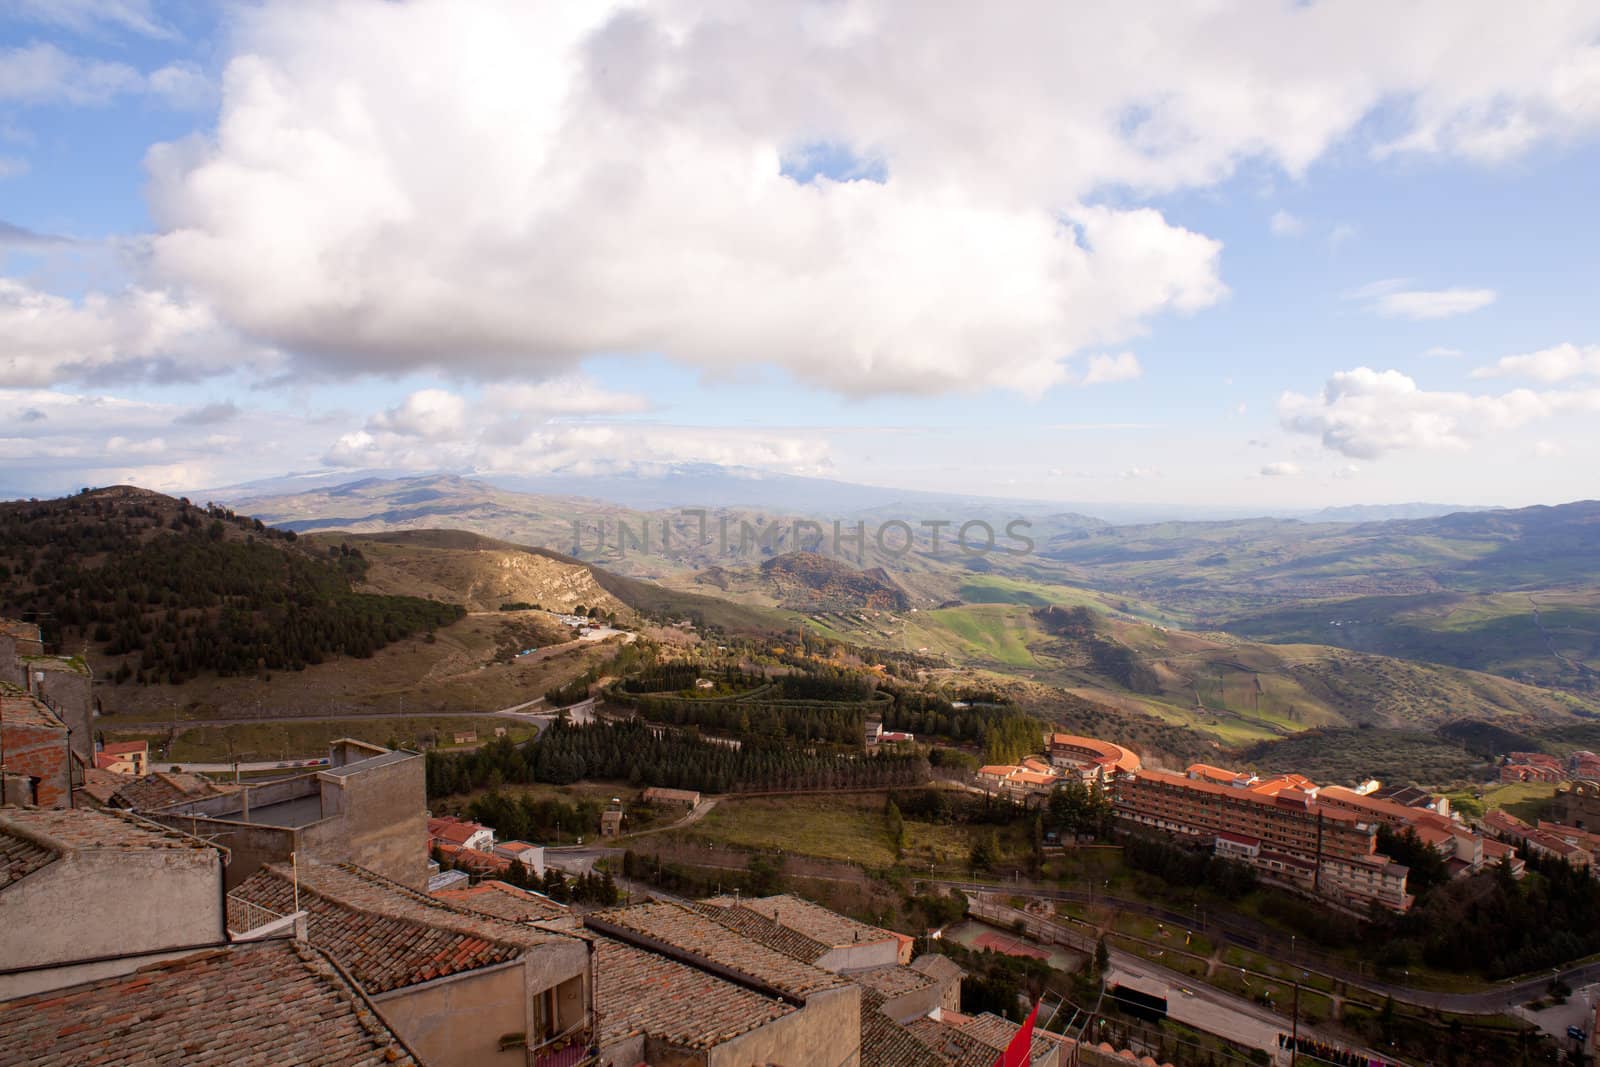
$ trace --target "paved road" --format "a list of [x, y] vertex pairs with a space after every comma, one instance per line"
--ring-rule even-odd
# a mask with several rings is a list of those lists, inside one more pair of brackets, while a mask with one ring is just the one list
[[[590, 873], [599, 859], [621, 857], [625, 851], [624, 846], [560, 846], [546, 847], [546, 863], [572, 873]], [[628, 835], [624, 840], [680, 829], [697, 821], [715, 807], [722, 797], [704, 797], [696, 806], [679, 819], [669, 824]]]

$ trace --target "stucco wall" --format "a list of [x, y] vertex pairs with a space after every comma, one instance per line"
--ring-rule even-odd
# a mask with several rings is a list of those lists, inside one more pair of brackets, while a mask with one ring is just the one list
[[905, 1022], [918, 1017], [932, 1014], [935, 1009], [959, 1010], [959, 982], [950, 982], [949, 986], [954, 995], [953, 999], [945, 995], [947, 990], [936, 981], [922, 988], [891, 998], [886, 998], [881, 1010], [890, 1017], [899, 1022]]
[[712, 1049], [706, 1061], [709, 1067], [746, 1067], [750, 1064], [816, 1065], [820, 1067], [857, 1067], [860, 1062], [860, 987], [850, 983], [837, 989], [821, 991], [808, 997], [804, 1008]]
[[329, 808], [337, 807], [338, 817], [307, 829], [306, 842], [310, 854], [328, 860], [346, 860], [416, 889], [426, 889], [428, 855], [423, 843], [427, 834], [424, 758], [414, 757], [342, 777], [337, 801], [325, 797], [325, 816], [333, 815]]
[[287, 863], [296, 847], [296, 833], [292, 829], [248, 824], [225, 820], [192, 819], [186, 816], [170, 815], [145, 815], [150, 819], [181, 831], [202, 836], [229, 850], [230, 855], [225, 874], [226, 890], [231, 891], [267, 863]]
[[520, 1064], [526, 1061], [525, 1045], [518, 1044], [502, 1052], [499, 1046], [501, 1036], [527, 1033], [525, 973], [521, 961], [379, 995], [374, 999], [385, 1018], [430, 1067], [472, 1067], [479, 1064]]
[[220, 852], [212, 849], [162, 849], [118, 851], [99, 850], [68, 854], [10, 885], [0, 896], [0, 930], [30, 932], [27, 938], [7, 938], [4, 966], [20, 967], [226, 941]]
[[835, 947], [818, 959], [813, 966], [835, 973], [900, 963], [900, 943], [895, 939], [888, 940]]
[[89, 765], [93, 765], [93, 721], [92, 681], [87, 671], [52, 669], [34, 669], [32, 690], [53, 709], [69, 728], [71, 749]]

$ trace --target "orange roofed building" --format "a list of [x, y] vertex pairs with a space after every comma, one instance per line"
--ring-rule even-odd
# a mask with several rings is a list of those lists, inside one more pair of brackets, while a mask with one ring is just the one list
[[1313, 784], [1297, 775], [1281, 775], [1262, 780], [1200, 763], [1183, 773], [1139, 769], [1116, 778], [1113, 809], [1122, 823], [1195, 840], [1209, 840], [1217, 853], [1248, 863], [1267, 879], [1364, 911], [1371, 902], [1396, 911], [1408, 911], [1413, 899], [1406, 891], [1407, 868], [1376, 851], [1377, 818], [1320, 802]]
[[1101, 740], [1063, 733], [1052, 733], [1048, 747], [1051, 764], [1058, 768], [1077, 773], [1090, 780], [1102, 771], [1108, 779], [1115, 774], [1138, 770], [1141, 765], [1140, 756], [1125, 747]]

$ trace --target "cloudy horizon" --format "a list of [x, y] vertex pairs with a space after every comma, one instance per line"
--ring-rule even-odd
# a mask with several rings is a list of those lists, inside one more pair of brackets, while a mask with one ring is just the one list
[[1600, 8], [1571, 2], [1511, 20], [1490, 3], [1212, 5], [1131, 21], [1123, 9], [1016, 3], [984, 16], [901, 2], [623, 5], [275, 0], [171, 6], [137, 0], [21, 1], [0, 14], [0, 396], [13, 416], [0, 440], [1, 488], [36, 496], [117, 481], [182, 491], [311, 470], [586, 475], [705, 463], [896, 488], [1015, 498], [1268, 510], [1419, 501], [1512, 506], [1594, 497], [1590, 459], [1600, 453], [1600, 265], [1588, 188], [1600, 151]]

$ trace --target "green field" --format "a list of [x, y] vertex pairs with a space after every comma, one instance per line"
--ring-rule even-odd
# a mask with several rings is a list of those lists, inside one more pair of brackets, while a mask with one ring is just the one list
[[[858, 863], [867, 867], [889, 867], [896, 862], [884, 815], [886, 793], [863, 793], [769, 798], [726, 798], [685, 833], [712, 844], [757, 851], [782, 850], [787, 853]], [[934, 864], [940, 870], [965, 869], [978, 828], [908, 821], [904, 822], [906, 840], [905, 863], [918, 866]], [[1002, 862], [1019, 861], [1029, 850], [1023, 826], [1013, 825], [998, 829]]]
[[1509, 783], [1484, 791], [1483, 801], [1486, 810], [1501, 809], [1514, 816], [1534, 824], [1543, 816], [1558, 787], [1552, 783]]
[[239, 762], [285, 761], [325, 755], [330, 741], [347, 737], [382, 745], [415, 748], [423, 745], [451, 749], [456, 732], [477, 731], [479, 743], [493, 739], [495, 728], [506, 728], [513, 742], [533, 736], [532, 727], [490, 716], [433, 718], [420, 716], [413, 718], [363, 718], [285, 723], [254, 723], [243, 721], [225, 726], [184, 727], [180, 724], [175, 735], [170, 731], [122, 731], [107, 723], [99, 729], [108, 740], [144, 739], [150, 743], [152, 760], [164, 762]]

